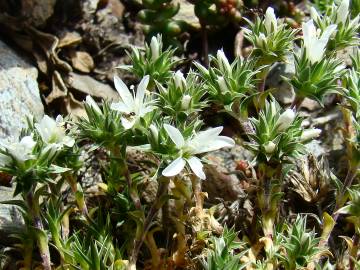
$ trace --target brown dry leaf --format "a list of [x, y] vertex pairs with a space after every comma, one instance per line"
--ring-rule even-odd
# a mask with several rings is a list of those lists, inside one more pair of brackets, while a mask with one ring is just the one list
[[33, 37], [34, 42], [36, 42], [43, 50], [48, 60], [55, 67], [53, 68], [67, 72], [73, 71], [70, 65], [66, 62], [60, 59], [57, 54], [56, 49], [57, 48], [59, 43], [59, 39], [55, 36], [47, 33], [42, 32], [32, 27], [27, 28], [29, 34]]
[[78, 70], [85, 73], [88, 73], [92, 71], [94, 67], [94, 62], [92, 58], [87, 52], [83, 51], [71, 51], [70, 55], [72, 64], [73, 67]]
[[68, 87], [88, 95], [107, 100], [118, 100], [119, 98], [118, 94], [114, 90], [113, 88], [106, 84], [100, 82], [87, 75], [82, 75], [72, 72], [71, 72], [66, 83]]
[[68, 114], [76, 118], [83, 117], [87, 116], [86, 115], [86, 113], [83, 102], [81, 102], [75, 99], [73, 95], [69, 92], [67, 97], [65, 98], [64, 99], [66, 114]]
[[66, 32], [61, 35], [58, 46], [56, 47], [60, 48], [77, 45], [78, 44], [82, 42], [82, 38], [78, 32], [72, 31], [74, 32]]
[[59, 72], [58, 71], [54, 71], [52, 78], [52, 90], [50, 94], [45, 98], [46, 104], [49, 104], [58, 98], [63, 98], [67, 96], [68, 90]]

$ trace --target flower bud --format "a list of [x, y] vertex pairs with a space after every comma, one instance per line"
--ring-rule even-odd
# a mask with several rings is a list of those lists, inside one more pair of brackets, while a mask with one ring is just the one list
[[311, 7], [310, 11], [310, 15], [312, 19], [316, 22], [320, 19], [319, 13], [317, 11], [314, 7]]
[[266, 45], [267, 41], [267, 40], [266, 36], [262, 33], [261, 34], [260, 32], [259, 37], [257, 44], [259, 47], [264, 47]]
[[230, 92], [229, 91], [229, 90], [226, 83], [225, 78], [222, 76], [218, 76], [217, 82], [219, 86], [222, 93]]
[[226, 70], [229, 74], [231, 71], [231, 67], [228, 60], [225, 55], [223, 51], [222, 50], [218, 50], [217, 53], [217, 59], [219, 63], [219, 66], [221, 70]]
[[159, 58], [159, 53], [160, 47], [157, 39], [154, 35], [151, 40], [150, 46], [151, 52], [151, 60], [154, 61]]
[[158, 142], [159, 134], [158, 128], [153, 124], [151, 124], [149, 128], [150, 130], [151, 135], [154, 141], [157, 142]]
[[349, 10], [349, 0], [343, 0], [339, 6], [337, 10], [336, 22], [337, 24], [342, 23], [344, 24], [346, 21], [348, 16]]
[[270, 7], [266, 10], [264, 25], [265, 23], [265, 28], [268, 34], [272, 32], [272, 29], [275, 33], [277, 30], [277, 20], [274, 11], [274, 9]]
[[307, 141], [317, 137], [320, 135], [322, 130], [321, 129], [313, 128], [311, 129], [309, 129], [302, 132], [300, 139], [302, 141]]
[[177, 71], [174, 76], [174, 80], [176, 88], [181, 88], [179, 89], [183, 90], [185, 86], [186, 88], [186, 81], [184, 77], [182, 72], [181, 71]]
[[295, 116], [295, 112], [291, 109], [287, 109], [281, 114], [277, 122], [278, 126], [278, 131], [283, 131], [290, 127], [290, 126], [294, 120], [296, 115]]
[[86, 98], [86, 103], [97, 112], [97, 113], [102, 114], [102, 113], [99, 107], [92, 97], [89, 95], [87, 95]]
[[267, 154], [271, 154], [275, 151], [276, 147], [276, 144], [274, 142], [270, 141], [265, 144], [263, 146], [266, 153]]
[[189, 95], [184, 95], [181, 102], [181, 109], [185, 110], [189, 109], [191, 100], [193, 98]]

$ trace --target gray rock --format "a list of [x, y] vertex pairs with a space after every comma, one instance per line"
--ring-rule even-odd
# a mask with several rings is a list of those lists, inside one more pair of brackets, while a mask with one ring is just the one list
[[[11, 239], [11, 234], [19, 232], [23, 229], [24, 224], [23, 219], [20, 212], [16, 206], [8, 204], [4, 204], [0, 203], [0, 239], [2, 239], [0, 245], [4, 245], [8, 244], [15, 239]], [[0, 186], [0, 202], [8, 201], [15, 199], [20, 199], [18, 198], [13, 198], [13, 192], [14, 192], [13, 188], [9, 188]]]
[[36, 119], [41, 118], [44, 113], [44, 109], [40, 97], [37, 79], [38, 73], [37, 69], [24, 59], [6, 44], [0, 40], [0, 140], [9, 137], [13, 137], [17, 138], [19, 136], [21, 129], [25, 127], [26, 120], [26, 116], [32, 116]]

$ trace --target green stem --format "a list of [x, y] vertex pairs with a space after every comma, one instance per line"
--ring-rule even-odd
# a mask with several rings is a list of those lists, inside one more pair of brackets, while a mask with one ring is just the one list
[[292, 103], [290, 107], [291, 108], [295, 110], [296, 111], [298, 111], [300, 107], [300, 106], [304, 100], [304, 98], [303, 97], [295, 96], [295, 98]]
[[73, 174], [67, 174], [65, 177], [73, 193], [74, 193], [76, 202], [79, 209], [84, 216], [87, 216], [88, 214], [88, 210], [85, 199], [84, 193], [82, 189], [80, 184], [78, 183], [77, 182]]
[[355, 264], [354, 260], [357, 260], [357, 256], [359, 248], [360, 237], [358, 233], [356, 231], [355, 234], [353, 237], [353, 245], [350, 251], [349, 265], [349, 269], [351, 270], [355, 270]]
[[164, 196], [167, 193], [169, 184], [169, 178], [164, 177], [160, 177], [159, 180], [159, 184], [155, 200], [152, 205], [144, 222], [143, 230], [140, 235], [140, 236], [135, 238], [134, 242], [134, 246], [130, 259], [130, 264], [132, 268], [136, 264], [139, 252], [142, 245], [150, 228], [152, 222], [159, 210], [162, 206], [164, 201]]
[[42, 261], [43, 269], [46, 270], [51, 270], [51, 264], [49, 248], [48, 244], [48, 240], [41, 218], [40, 211], [40, 207], [38, 199], [34, 199], [34, 191], [35, 187], [34, 187], [27, 193], [26, 198], [27, 202], [31, 216], [34, 228], [37, 229], [36, 234], [38, 245], [39, 250]]

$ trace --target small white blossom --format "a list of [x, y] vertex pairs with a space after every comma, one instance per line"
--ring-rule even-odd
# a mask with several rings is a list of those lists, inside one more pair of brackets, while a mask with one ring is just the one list
[[302, 141], [307, 141], [317, 137], [321, 134], [321, 129], [315, 128], [311, 128], [313, 129], [308, 129], [302, 132], [300, 139]]
[[151, 40], [150, 46], [151, 52], [151, 60], [154, 61], [158, 59], [159, 55], [160, 47], [157, 39], [154, 35]]
[[266, 153], [266, 154], [270, 154], [274, 153], [274, 152], [276, 149], [276, 144], [274, 142], [270, 141], [265, 144], [264, 145], [264, 149]]
[[219, 135], [224, 127], [211, 128], [207, 130], [199, 132], [190, 138], [185, 140], [183, 136], [179, 130], [171, 125], [165, 124], [164, 127], [169, 136], [176, 146], [179, 151], [180, 156], [174, 160], [163, 170], [162, 174], [167, 177], [171, 177], [176, 175], [180, 173], [184, 168], [187, 162], [194, 174], [201, 179], [205, 179], [206, 178], [205, 174], [203, 170], [203, 165], [200, 160], [196, 155], [208, 152], [217, 150], [224, 147], [233, 147], [235, 144], [234, 140], [228, 137]]
[[159, 132], [157, 127], [153, 124], [151, 124], [149, 128], [150, 130], [151, 136], [153, 137], [154, 141], [156, 141], [157, 143], [159, 136]]
[[267, 33], [268, 34], [272, 32], [272, 30], [275, 32], [277, 32], [277, 19], [275, 15], [274, 10], [272, 7], [268, 7], [266, 11], [265, 18], [264, 22]]
[[97, 113], [102, 114], [102, 112], [98, 105], [97, 104], [94, 100], [90, 95], [87, 95], [86, 98], [86, 103], [96, 111]]
[[0, 154], [0, 166], [6, 166], [10, 164], [12, 159], [11, 160], [11, 156], [17, 163], [22, 164], [27, 160], [35, 158], [32, 152], [36, 143], [33, 139], [32, 136], [25, 136], [19, 141], [21, 142], [14, 142], [6, 144], [2, 143], [2, 148], [6, 149], [10, 156], [4, 155], [5, 154]]
[[293, 122], [295, 118], [296, 114], [295, 113], [292, 109], [286, 109], [279, 117], [277, 123], [279, 124], [278, 129], [278, 131], [283, 131], [290, 127], [290, 126]]
[[179, 88], [183, 90], [185, 87], [186, 89], [186, 81], [182, 72], [181, 71], [177, 71], [174, 75], [174, 80], [176, 88]]
[[345, 24], [346, 21], [348, 17], [349, 13], [349, 0], [343, 0], [340, 4], [337, 10], [336, 15], [336, 23], [338, 24], [340, 23]]
[[55, 150], [57, 150], [63, 147], [63, 145], [70, 147], [74, 146], [75, 140], [69, 136], [65, 135], [65, 130], [63, 127], [63, 120], [61, 116], [57, 116], [56, 121], [49, 116], [45, 115], [40, 122], [35, 124], [36, 129], [40, 135], [44, 143]]
[[262, 47], [266, 46], [267, 40], [267, 39], [264, 33], [260, 33], [259, 36], [258, 42], [257, 43], [259, 44], [256, 44], [260, 47]]
[[319, 38], [319, 33], [314, 24], [312, 19], [307, 22], [302, 24], [304, 46], [306, 50], [306, 57], [311, 63], [315, 63], [322, 59], [329, 39], [332, 34], [336, 29], [337, 25], [331, 25], [326, 28], [323, 32]]
[[231, 66], [228, 60], [223, 51], [224, 50], [218, 50], [217, 53], [217, 62], [218, 60], [220, 70], [224, 71], [228, 71], [226, 72], [231, 73]]
[[187, 94], [182, 97], [181, 105], [181, 109], [185, 110], [189, 109], [192, 97], [189, 95]]
[[147, 74], [141, 81], [138, 86], [136, 94], [131, 92], [122, 80], [118, 76], [114, 76], [115, 87], [121, 97], [122, 101], [115, 103], [111, 103], [111, 109], [119, 111], [125, 115], [121, 119], [122, 124], [126, 130], [132, 128], [137, 121], [155, 108], [152, 104], [152, 102], [146, 102], [145, 91], [149, 82], [149, 77]]

